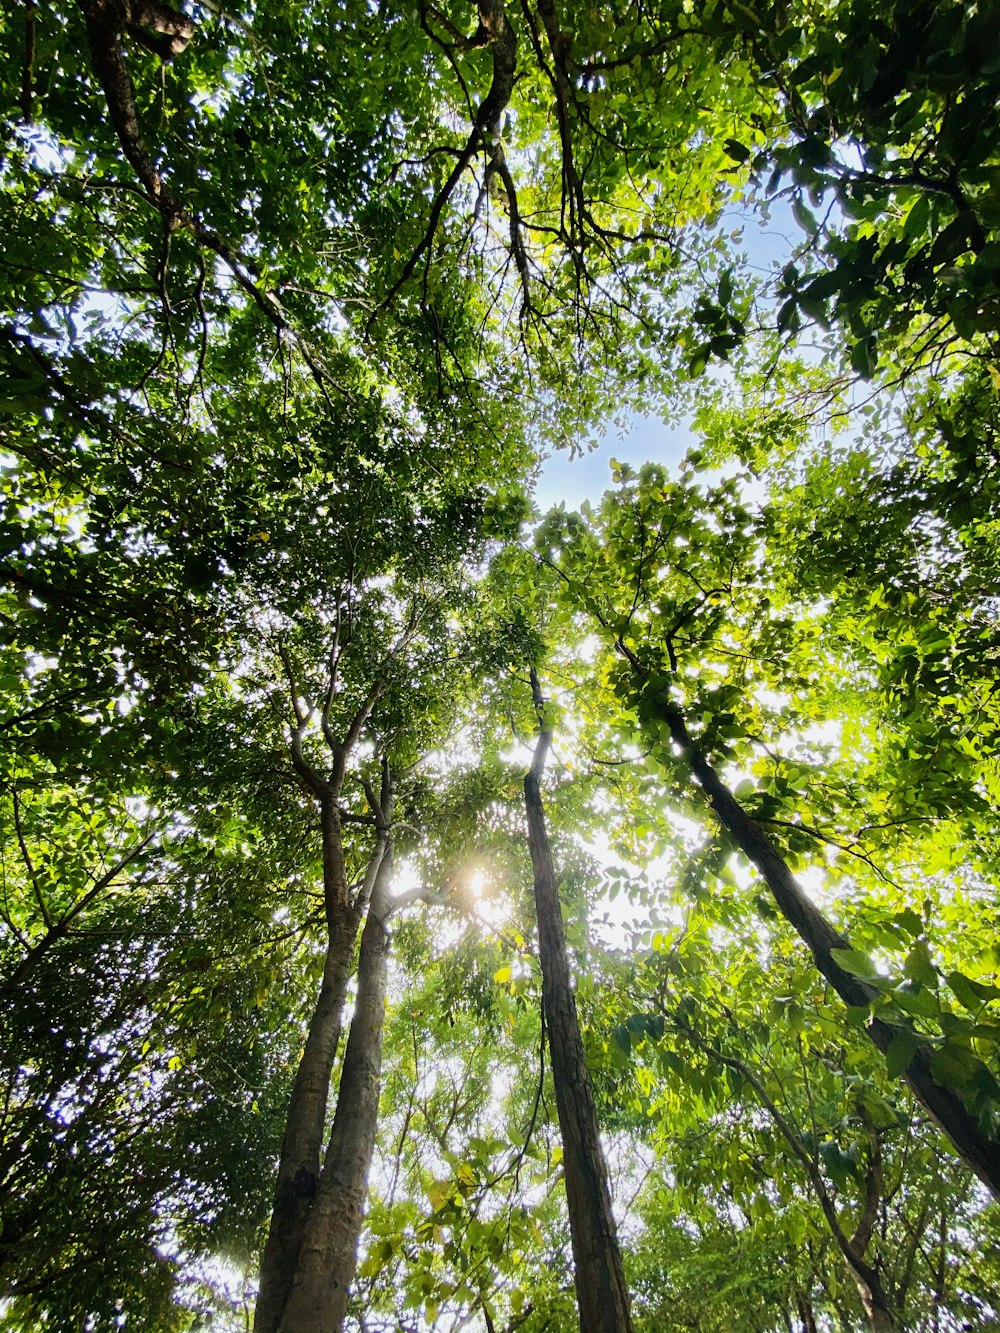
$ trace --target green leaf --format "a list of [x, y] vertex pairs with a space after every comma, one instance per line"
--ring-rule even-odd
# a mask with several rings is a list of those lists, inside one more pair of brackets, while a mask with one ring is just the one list
[[886, 1066], [888, 1074], [892, 1077], [898, 1077], [908, 1068], [919, 1045], [919, 1039], [912, 1031], [903, 1029], [895, 1033], [886, 1051]]
[[904, 1012], [916, 1016], [934, 1018], [940, 1013], [940, 1004], [934, 992], [924, 988], [917, 982], [907, 982], [896, 987], [888, 993], [892, 1001]]
[[877, 342], [874, 334], [870, 333], [853, 344], [850, 355], [850, 365], [861, 376], [866, 379], [870, 379], [874, 376], [877, 366]]
[[960, 1041], [949, 1038], [931, 1057], [930, 1066], [931, 1074], [942, 1086], [964, 1088], [968, 1085], [983, 1065]]
[[861, 979], [869, 981], [875, 980], [878, 976], [877, 970], [871, 959], [859, 950], [834, 948], [829, 951], [834, 962], [845, 971]]
[[[723, 147], [728, 156], [738, 163], [742, 164], [750, 160], [753, 155], [751, 150], [734, 138], [729, 138], [724, 141]], [[722, 304], [726, 304], [725, 299]]]
[[950, 988], [964, 1008], [977, 1013], [987, 1001], [1000, 999], [1000, 989], [992, 985], [975, 981], [955, 969], [947, 974], [946, 979]]
[[786, 300], [778, 311], [776, 326], [779, 333], [790, 332], [796, 332], [800, 325], [797, 298], [793, 296]]
[[830, 1178], [838, 1189], [845, 1189], [849, 1183], [855, 1170], [855, 1162], [840, 1147], [835, 1141], [827, 1140], [820, 1144], [819, 1154]]
[[623, 1054], [627, 1055], [631, 1052], [632, 1046], [632, 1038], [629, 1028], [624, 1024], [619, 1024], [613, 1030], [612, 1035], [614, 1043]]

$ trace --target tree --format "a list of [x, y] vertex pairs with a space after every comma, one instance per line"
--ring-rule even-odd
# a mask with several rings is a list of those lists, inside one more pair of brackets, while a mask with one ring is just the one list
[[622, 1266], [590, 1076], [580, 1032], [570, 974], [557, 881], [546, 826], [540, 783], [553, 733], [545, 718], [545, 703], [536, 669], [531, 667], [532, 700], [538, 716], [539, 734], [532, 763], [524, 782], [529, 847], [533, 866], [543, 1007], [559, 1115], [570, 1226], [573, 1239], [574, 1274], [582, 1333], [630, 1333], [629, 1297]]
[[847, 3], [811, 20], [803, 13], [772, 13], [760, 24], [752, 11], [729, 9], [734, 40], [747, 43], [777, 91], [789, 134], [785, 143], [740, 151], [759, 173], [771, 172], [765, 191], [788, 196], [807, 238], [801, 262], [788, 263], [782, 274], [778, 329], [794, 330], [802, 318], [845, 325], [853, 370], [870, 379], [883, 355], [901, 355], [903, 370], [931, 359], [939, 366], [956, 353], [971, 352], [973, 360], [996, 341], [996, 209], [991, 194], [996, 171], [995, 36], [984, 27], [984, 16], [960, 4], [901, 6], [875, 16]]
[[[627, 713], [637, 724], [658, 764], [693, 783], [739, 851], [757, 868], [779, 911], [809, 948], [815, 963], [877, 1045], [976, 1172], [995, 1193], [1000, 1182], [1000, 1165], [991, 1107], [996, 1104], [996, 1075], [972, 1052], [953, 1061], [943, 1031], [939, 1050], [926, 1041], [913, 1018], [934, 1018], [940, 1010], [936, 998], [918, 999], [932, 964], [919, 971], [920, 940], [913, 949], [903, 990], [880, 982], [877, 969], [813, 903], [792, 874], [787, 857], [720, 776], [718, 766], [752, 750], [769, 710], [758, 703], [760, 684], [748, 685], [749, 663], [767, 680], [770, 663], [794, 656], [795, 626], [763, 597], [757, 569], [778, 559], [756, 545], [759, 529], [730, 481], [715, 489], [706, 512], [694, 487], [670, 481], [650, 464], [638, 477], [623, 473], [623, 493], [609, 497], [598, 515], [569, 522], [556, 513], [541, 534], [542, 549], [555, 556], [569, 605], [590, 611], [627, 667], [611, 682]], [[766, 823], [814, 834], [801, 818], [776, 818], [781, 805], [764, 797]], [[802, 688], [797, 680], [772, 676], [778, 689]], [[701, 734], [693, 735], [687, 716], [698, 710]], [[773, 738], [765, 732], [764, 753], [773, 759]], [[797, 805], [795, 786], [786, 789]]]
[[[271, 1111], [284, 1082], [280, 1068], [294, 1023], [267, 983], [288, 945], [290, 934], [269, 919], [269, 876], [280, 863], [280, 845], [262, 847], [260, 859], [249, 860], [243, 836], [205, 840], [171, 830], [147, 848], [130, 880], [107, 885], [43, 950], [14, 956], [22, 974], [4, 1011], [1, 1264], [11, 1327], [35, 1327], [42, 1317], [54, 1328], [75, 1329], [90, 1321], [109, 1328], [128, 1313], [152, 1327], [184, 1327], [202, 1299], [189, 1268], [195, 1253], [248, 1253], [259, 1220], [255, 1162], [274, 1153], [280, 1129]], [[99, 862], [109, 840], [132, 832], [103, 823], [98, 793], [53, 791], [46, 810], [36, 787], [27, 798], [31, 818], [22, 822], [26, 848], [36, 871], [55, 871], [53, 886], [74, 887], [84, 850]], [[7, 903], [16, 905], [17, 867], [5, 854]], [[93, 828], [83, 842], [80, 801]]]
[[637, 1320], [673, 1327], [731, 1322], [761, 1329], [780, 1326], [780, 1310], [805, 1325], [826, 1315], [845, 1328], [896, 1319], [904, 1327], [930, 1327], [932, 1319], [989, 1321], [990, 1311], [976, 1306], [972, 1234], [991, 1223], [984, 1190], [970, 1190], [968, 1171], [941, 1150], [935, 1130], [883, 1069], [879, 1056], [844, 1016], [776, 920], [746, 920], [755, 889], [725, 875], [693, 899], [692, 885], [702, 885], [711, 844], [700, 838], [689, 863], [677, 858], [655, 890], [674, 920], [620, 964], [607, 1000], [621, 1021], [614, 1031], [613, 1053], [630, 1083], [618, 1106], [632, 1121], [634, 1134], [649, 1134], [656, 1146], [639, 1206], [652, 1232], [640, 1242], [641, 1269], [635, 1284]]
[[[391, 781], [388, 756], [383, 754], [381, 790], [377, 793], [366, 778], [365, 792], [371, 809], [368, 815], [347, 812], [352, 819], [373, 822], [374, 841], [356, 879], [349, 873], [341, 831], [344, 814], [341, 804], [348, 763], [384, 685], [377, 676], [339, 734], [331, 718], [339, 668], [339, 626], [329, 658], [329, 678], [318, 720], [329, 755], [329, 772], [322, 773], [303, 756], [303, 736], [316, 711], [300, 702], [302, 687], [283, 649], [295, 719], [291, 742], [292, 764], [319, 806], [326, 943], [321, 986], [296, 1075], [287, 1117], [268, 1243], [264, 1251], [255, 1325], [266, 1332], [285, 1326], [287, 1305], [293, 1298], [305, 1247], [321, 1254], [342, 1296], [351, 1277], [363, 1199], [353, 1199], [354, 1232], [333, 1260], [321, 1250], [331, 1233], [330, 1221], [315, 1221], [339, 1185], [357, 1195], [358, 1183], [337, 1179], [333, 1145], [350, 1136], [331, 1131], [331, 1148], [321, 1169], [328, 1097], [358, 933], [364, 923], [366, 937], [383, 928], [388, 899], [386, 881], [391, 863]], [[349, 1046], [340, 1085], [362, 1102], [364, 1129], [374, 1125], [374, 1110], [353, 1086], [358, 1056]], [[372, 1079], [377, 1090], [379, 1027], [366, 1044], [374, 1064]], [[363, 1146], [356, 1150], [363, 1183], [366, 1179], [368, 1157]], [[403, 649], [415, 626], [412, 622], [388, 655]], [[366, 993], [372, 983], [367, 970], [358, 978]], [[366, 962], [374, 947], [362, 945], [362, 960]], [[305, 1318], [320, 1319], [315, 1307]], [[341, 1309], [333, 1316], [338, 1324], [343, 1317]], [[304, 1301], [314, 1300], [308, 1289]]]
[[[250, 1267], [269, 1203], [260, 1162], [278, 1163], [257, 1327], [340, 1327], [360, 1243], [363, 1282], [391, 1312], [394, 1281], [425, 1317], [533, 1330], [568, 1320], [567, 1239], [583, 1219], [560, 1213], [543, 1077], [494, 1108], [482, 1058], [392, 1009], [405, 993], [427, 1009], [439, 979], [467, 1038], [511, 1052], [540, 1044], [525, 937], [504, 942], [518, 970], [485, 966], [477, 943], [467, 990], [422, 926], [407, 922], [406, 976], [388, 961], [389, 871], [413, 857], [440, 891], [480, 824], [523, 846], [523, 825], [511, 815], [505, 670], [513, 659], [559, 663], [597, 621], [604, 649], [582, 642], [566, 731], [590, 771], [548, 814], [563, 869], [583, 859], [572, 837], [612, 824], [637, 855], [683, 851], [689, 814], [718, 816], [689, 878], [693, 898], [718, 895], [733, 856], [748, 858], [848, 1009], [994, 1188], [997, 1176], [997, 990], [989, 877], [995, 873], [993, 671], [996, 38], [984, 14], [953, 3], [890, 8], [601, 3], [569, 16], [552, 0], [506, 6], [257, 5], [251, 15], [86, 0], [17, 12], [0, 43], [0, 82], [20, 117], [5, 127], [0, 275], [2, 634], [4, 900], [0, 952], [8, 1016], [2, 1255], [9, 1327], [180, 1326], [211, 1317], [197, 1259], [230, 1253]], [[576, 448], [617, 409], [685, 406], [707, 366], [735, 362], [705, 393], [763, 400], [761, 422], [704, 412], [717, 456], [741, 452], [773, 490], [760, 516], [731, 483], [702, 492], [653, 472], [630, 477], [598, 515], [548, 520], [540, 541], [564, 579], [567, 613], [543, 645], [544, 579], [513, 609], [483, 574], [493, 555], [517, 565], [525, 486], [541, 450]], [[638, 1142], [615, 1097], [649, 1082], [623, 1065], [650, 1025], [581, 964], [575, 1064], [594, 1069], [596, 1113]], [[397, 1094], [418, 1028], [479, 1084], [442, 1116], [426, 1090], [387, 1108], [404, 1198], [378, 1178], [370, 1237], [361, 1226], [373, 1166], [393, 1156], [376, 1142], [379, 1071], [385, 1059]], [[787, 192], [806, 238], [773, 292], [751, 280], [732, 235], [733, 209]], [[808, 423], [851, 408], [851, 381], [889, 367], [909, 393], [886, 445], [887, 409], [859, 446], [809, 455]], [[767, 1265], [747, 1317], [762, 1327], [837, 1311], [829, 1253], [813, 1233], [815, 1252], [787, 1284]], [[690, 1026], [703, 1051], [781, 1108], [746, 1048]], [[830, 1192], [815, 1152], [795, 1128], [769, 1160]], [[813, 320], [844, 367], [800, 369], [789, 344]], [[731, 1257], [747, 1227], [693, 1207], [691, 1227]], [[839, 894], [820, 913], [794, 879], [808, 861]], [[722, 925], [748, 932], [751, 905], [742, 900]], [[582, 916], [567, 944], [595, 960]], [[486, 752], [478, 769], [461, 752], [453, 732]], [[530, 1254], [531, 1293], [515, 1279], [519, 1253]], [[598, 893], [592, 869], [578, 878], [580, 903]], [[68, 1206], [49, 1207], [48, 1180], [60, 1181]], [[647, 1282], [640, 1315], [665, 1307]], [[357, 971], [351, 1032], [339, 1041]], [[404, 1143], [415, 1116], [427, 1141]]]

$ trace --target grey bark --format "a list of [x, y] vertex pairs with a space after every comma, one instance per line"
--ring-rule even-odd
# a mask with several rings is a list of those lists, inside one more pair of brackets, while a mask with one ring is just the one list
[[359, 927], [382, 868], [388, 846], [389, 774], [383, 766], [383, 816], [376, 819], [376, 840], [362, 884], [352, 898], [344, 854], [339, 801], [346, 773], [347, 761], [382, 687], [374, 685], [357, 711], [342, 743], [331, 733], [325, 708], [321, 720], [334, 764], [326, 777], [307, 763], [302, 752], [302, 737], [309, 720], [295, 702], [296, 685], [286, 656], [297, 725], [292, 734], [291, 756], [295, 769], [318, 803], [322, 846], [324, 906], [327, 934], [327, 946], [320, 988], [291, 1095], [268, 1234], [261, 1263], [259, 1289], [254, 1318], [254, 1333], [277, 1333], [296, 1274], [309, 1217], [319, 1190], [321, 1159], [332, 1073], [342, 1031], [343, 1013]]
[[345, 1318], [349, 1286], [354, 1277], [376, 1131], [381, 1079], [389, 938], [388, 924], [389, 908], [388, 889], [392, 860], [390, 846], [381, 860], [362, 937], [358, 969], [358, 993], [343, 1063], [334, 1119], [316, 1195], [309, 1212], [292, 1286], [278, 1328], [281, 1333], [338, 1333]]
[[286, 1122], [271, 1220], [261, 1265], [260, 1284], [254, 1319], [254, 1333], [275, 1333], [288, 1298], [301, 1249], [307, 1218], [318, 1188], [322, 1146], [332, 1071], [341, 1033], [346, 992], [352, 968], [358, 920], [351, 907], [345, 905], [329, 942], [322, 979], [303, 1054], [297, 1069]]

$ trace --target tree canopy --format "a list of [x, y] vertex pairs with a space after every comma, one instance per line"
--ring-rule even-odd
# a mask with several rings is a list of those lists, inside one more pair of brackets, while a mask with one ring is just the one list
[[[0, 24], [0, 890], [0, 1329], [408, 1333], [723, 1330], [929, 1332], [1000, 1327], [1000, 1013], [997, 533], [1000, 466], [1000, 26], [990, 4], [683, 0], [395, 5], [339, 0], [175, 7], [160, 0], [26, 0]], [[612, 465], [611, 488], [574, 509], [551, 499], [584, 455], [644, 418], [687, 434], [686, 454]]]

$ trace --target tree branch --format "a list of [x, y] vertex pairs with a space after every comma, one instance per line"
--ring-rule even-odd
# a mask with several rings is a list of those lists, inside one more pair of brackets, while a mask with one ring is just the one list
[[[152, 0], [135, 0], [130, 7], [126, 0], [76, 0], [85, 20], [92, 67], [104, 92], [110, 121], [126, 158], [135, 171], [148, 198], [162, 214], [167, 232], [179, 229], [189, 230], [200, 245], [219, 256], [236, 281], [274, 328], [279, 338], [285, 334], [294, 339], [312, 376], [326, 396], [331, 377], [323, 370], [301, 338], [297, 336], [277, 295], [264, 289], [254, 280], [252, 264], [193, 213], [171, 192], [154, 164], [142, 133], [135, 104], [135, 92], [124, 54], [123, 39], [126, 32], [166, 61], [184, 50], [194, 33], [194, 25], [186, 17]], [[152, 26], [155, 36], [144, 30]]]
[[49, 922], [46, 932], [29, 950], [10, 976], [0, 983], [0, 995], [10, 995], [20, 985], [31, 970], [52, 945], [69, 933], [71, 925], [90, 905], [153, 840], [156, 834], [150, 833], [123, 854], [114, 866], [93, 882], [90, 888], [66, 910], [57, 921]]
[[46, 928], [51, 930], [53, 923], [40, 884], [38, 875], [32, 858], [28, 848], [20, 817], [20, 800], [16, 790], [11, 790], [13, 818], [17, 841], [30, 882]]
[[462, 40], [470, 46], [490, 46], [493, 56], [493, 75], [491, 85], [476, 114], [471, 130], [451, 172], [433, 201], [424, 235], [408, 258], [400, 275], [370, 317], [366, 330], [369, 335], [375, 323], [413, 276], [421, 260], [433, 244], [445, 209], [459, 181], [470, 165], [479, 147], [485, 143], [489, 153], [492, 149], [486, 135], [492, 136], [493, 146], [499, 145], [501, 116], [509, 103], [515, 80], [517, 46], [516, 37], [507, 17], [503, 0], [479, 0], [479, 27], [472, 38]]

